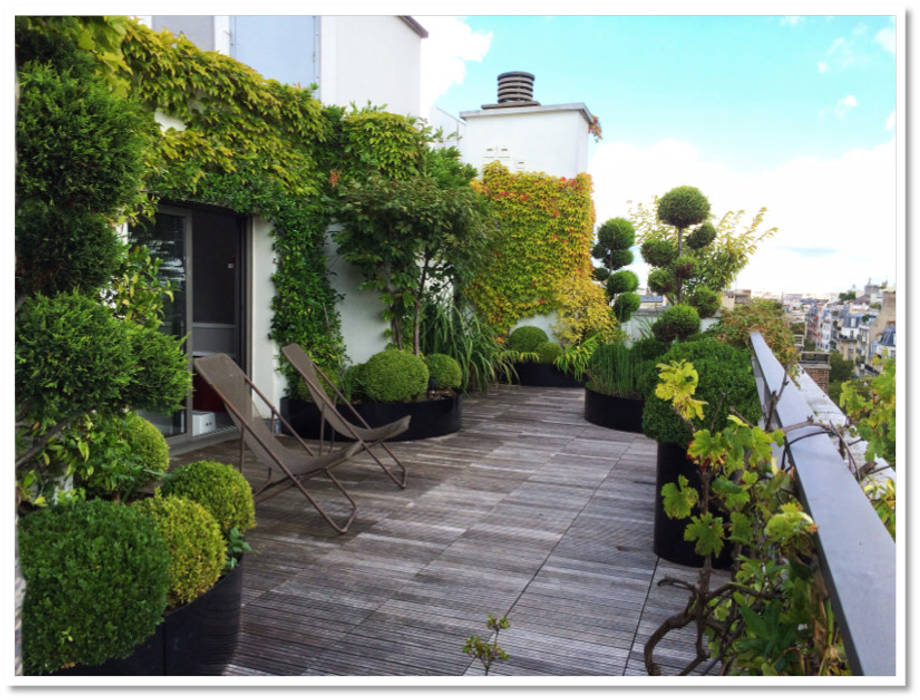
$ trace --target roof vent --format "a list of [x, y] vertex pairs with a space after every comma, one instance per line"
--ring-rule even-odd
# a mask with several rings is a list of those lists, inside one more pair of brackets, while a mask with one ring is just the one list
[[504, 72], [498, 75], [498, 85], [497, 104], [483, 105], [483, 109], [491, 109], [507, 107], [534, 106], [539, 106], [539, 102], [534, 101], [533, 94], [534, 75], [530, 73], [521, 71]]

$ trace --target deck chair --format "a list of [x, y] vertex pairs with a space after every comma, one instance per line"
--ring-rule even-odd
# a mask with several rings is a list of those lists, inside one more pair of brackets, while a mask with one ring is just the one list
[[[314, 402], [320, 410], [321, 416], [320, 435], [323, 435], [324, 423], [328, 423], [333, 430], [339, 434], [355, 441], [359, 451], [365, 451], [372, 457], [391, 480], [401, 488], [406, 488], [408, 473], [406, 468], [384, 442], [399, 435], [408, 429], [411, 417], [407, 415], [386, 425], [376, 428], [371, 428], [364, 418], [354, 408], [341, 392], [315, 364], [299, 344], [292, 343], [282, 347], [282, 353], [301, 376]], [[401, 478], [397, 477], [380, 459], [372, 450], [378, 446], [386, 451], [401, 472]], [[344, 404], [361, 424], [356, 425], [344, 417], [338, 409], [335, 402], [323, 388], [324, 384], [332, 389], [334, 398]]]
[[[360, 445], [346, 446], [337, 450], [316, 454], [300, 437], [248, 377], [230, 357], [222, 353], [194, 359], [195, 370], [211, 386], [221, 399], [234, 423], [241, 432], [241, 439], [268, 469], [264, 483], [253, 491], [255, 502], [262, 501], [295, 486], [323, 518], [339, 533], [345, 533], [357, 514], [357, 504], [341, 483], [332, 473], [332, 469], [360, 450]], [[337, 490], [346, 498], [350, 505], [350, 513], [343, 523], [337, 523], [308, 491], [304, 483], [308, 478], [324, 474], [328, 477]], [[284, 445], [271, 430], [257, 410], [254, 395], [258, 397], [271, 412], [271, 419], [279, 418], [299, 443], [300, 450]], [[272, 475], [276, 466], [284, 476], [274, 479]], [[242, 441], [240, 470], [242, 470]]]

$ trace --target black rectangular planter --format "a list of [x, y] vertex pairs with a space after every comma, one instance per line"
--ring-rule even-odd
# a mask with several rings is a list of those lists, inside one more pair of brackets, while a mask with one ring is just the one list
[[594, 391], [585, 387], [585, 419], [589, 422], [596, 425], [626, 432], [642, 433], [642, 415], [644, 404], [644, 399], [629, 398], [609, 395]]
[[[400, 419], [406, 415], [410, 415], [409, 429], [390, 441], [416, 440], [444, 435], [459, 431], [461, 427], [462, 411], [461, 395], [430, 400], [411, 402], [362, 402], [352, 405], [371, 427], [379, 427]], [[299, 435], [306, 439], [320, 439], [320, 413], [318, 407], [311, 402], [285, 397], [281, 401], [281, 414]], [[347, 436], [340, 435], [324, 424], [324, 439], [331, 439], [334, 433], [336, 440], [350, 440]], [[345, 404], [337, 407], [340, 413], [351, 422], [359, 424]]]
[[555, 387], [564, 388], [579, 388], [584, 386], [583, 382], [577, 381], [551, 364], [527, 362], [514, 365], [519, 378], [518, 383], [523, 386]]

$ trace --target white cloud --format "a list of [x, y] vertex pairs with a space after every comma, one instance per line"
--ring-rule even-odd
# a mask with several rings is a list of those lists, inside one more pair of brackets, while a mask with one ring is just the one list
[[886, 130], [890, 131], [894, 129], [896, 122], [896, 113], [897, 112], [893, 111], [886, 120], [885, 125]]
[[421, 115], [427, 116], [438, 97], [446, 92], [452, 84], [461, 84], [466, 77], [466, 61], [481, 61], [489, 51], [493, 33], [483, 34], [474, 32], [461, 18], [445, 16], [415, 16], [430, 35], [421, 42]]
[[884, 28], [875, 35], [874, 40], [882, 46], [886, 50], [892, 53], [895, 53], [896, 45], [896, 37], [894, 29], [890, 28]]
[[781, 25], [788, 25], [795, 26], [805, 21], [805, 18], [801, 16], [783, 16], [780, 21]]
[[819, 110], [819, 116], [822, 118], [829, 113], [833, 114], [839, 119], [843, 118], [853, 109], [859, 105], [857, 98], [852, 95], [848, 95], [837, 100], [836, 106], [830, 107], [826, 107]]
[[819, 61], [817, 65], [818, 69], [820, 73], [824, 73], [827, 71], [828, 67], [826, 63], [822, 61]]
[[[768, 208], [764, 227], [778, 226], [777, 236], [762, 244], [736, 282], [735, 287], [757, 290], [816, 292], [844, 290], [854, 283], [861, 285], [867, 278], [896, 280], [896, 221], [895, 150], [893, 141], [869, 150], [855, 150], [833, 159], [798, 158], [766, 172], [740, 172], [708, 158], [689, 143], [667, 140], [645, 148], [622, 142], [600, 143], [589, 168], [593, 178], [598, 222], [628, 213], [627, 201], [650, 203], [654, 195], [662, 195], [674, 186], [689, 184], [699, 187], [709, 198], [716, 216], [731, 210], [745, 209], [747, 221], [762, 205]], [[639, 255], [633, 267], [644, 287], [648, 269]]]

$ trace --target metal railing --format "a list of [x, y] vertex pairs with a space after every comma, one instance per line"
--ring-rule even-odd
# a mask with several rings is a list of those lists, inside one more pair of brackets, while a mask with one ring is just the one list
[[[895, 543], [830, 438], [819, 433], [818, 428], [806, 426], [787, 433], [788, 452], [794, 466], [800, 500], [819, 528], [816, 535], [821, 566], [835, 615], [840, 626], [849, 663], [853, 674], [880, 676], [896, 675], [896, 552]], [[751, 333], [754, 371], [762, 404], [765, 408], [771, 394], [780, 393], [770, 428], [795, 425], [807, 421], [814, 413], [795, 385], [790, 382], [782, 389], [785, 372], [759, 333]]]

